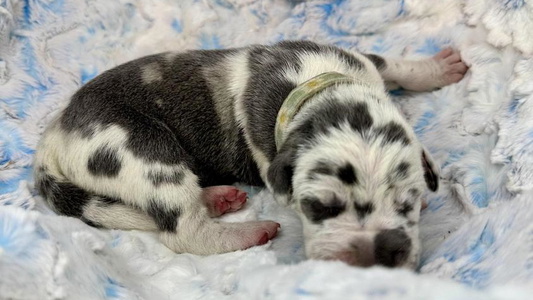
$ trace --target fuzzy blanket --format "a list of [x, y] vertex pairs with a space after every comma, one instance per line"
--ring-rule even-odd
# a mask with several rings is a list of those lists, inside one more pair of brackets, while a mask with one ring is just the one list
[[[526, 0], [376, 0], [372, 1], [324, 0], [312, 1], [278, 0], [0, 0], [0, 299], [531, 299], [533, 292], [533, 70], [533, 2]], [[207, 257], [172, 253], [148, 233], [96, 230], [75, 219], [54, 215], [35, 192], [32, 179], [32, 157], [39, 138], [45, 127], [77, 88], [104, 70], [142, 55], [171, 50], [226, 48], [256, 43], [272, 43], [284, 39], [307, 39], [394, 57], [421, 58], [431, 56], [446, 46], [458, 47], [470, 69], [463, 81], [431, 93], [394, 92], [393, 97], [442, 169], [442, 184], [438, 194], [427, 194], [429, 205], [421, 218], [422, 260], [416, 272], [375, 267], [368, 269], [353, 268], [338, 262], [305, 261], [303, 256], [301, 226], [294, 214], [277, 205], [268, 191], [255, 187], [245, 187], [253, 196], [246, 210], [224, 217], [229, 220], [273, 219], [282, 224], [282, 233], [269, 244], [243, 251]]]

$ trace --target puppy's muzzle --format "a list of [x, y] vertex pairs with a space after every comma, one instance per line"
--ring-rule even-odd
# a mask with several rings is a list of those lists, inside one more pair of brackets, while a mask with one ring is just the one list
[[395, 267], [402, 266], [407, 262], [412, 246], [411, 240], [407, 235], [403, 229], [390, 229], [388, 230], [383, 230], [374, 235], [373, 239], [366, 236], [358, 238], [352, 242], [348, 248], [334, 253], [325, 259], [334, 260], [340, 260], [353, 266], [368, 267], [375, 265], [382, 265], [388, 267]]
[[391, 230], [383, 230], [374, 238], [374, 254], [377, 265], [378, 264], [390, 267], [400, 266], [404, 264], [408, 258], [411, 248], [411, 240], [403, 230], [399, 229], [395, 229]]

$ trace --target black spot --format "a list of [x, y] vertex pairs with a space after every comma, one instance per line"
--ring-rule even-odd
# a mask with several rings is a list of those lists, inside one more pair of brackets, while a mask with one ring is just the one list
[[408, 228], [409, 227], [412, 227], [416, 225], [417, 223], [414, 221], [409, 220], [407, 223]]
[[433, 192], [438, 190], [439, 184], [439, 179], [438, 174], [435, 167], [434, 167], [433, 163], [429, 158], [425, 151], [422, 151], [422, 163], [424, 170], [424, 176], [426, 183], [427, 187]]
[[347, 184], [353, 184], [357, 183], [357, 179], [356, 174], [354, 168], [351, 164], [347, 163], [346, 165], [338, 169], [337, 175], [341, 181]]
[[301, 207], [303, 212], [306, 216], [309, 219], [313, 222], [317, 223], [321, 222], [326, 219], [333, 218], [337, 216], [345, 210], [345, 205], [336, 199], [331, 203], [327, 204], [323, 204], [320, 200], [314, 197], [308, 197], [301, 200]]
[[403, 202], [405, 203], [400, 204], [398, 208], [396, 210], [399, 214], [405, 217], [412, 211], [413, 211], [413, 206], [412, 204], [408, 202]]
[[316, 111], [316, 112], [297, 129], [310, 135], [309, 138], [318, 134], [327, 134], [331, 128], [339, 128], [344, 123], [348, 123], [354, 131], [361, 132], [368, 130], [373, 125], [373, 120], [370, 114], [366, 103], [362, 102], [352, 103], [340, 103], [334, 99], [330, 99], [325, 105]]
[[398, 165], [396, 170], [397, 178], [400, 179], [406, 179], [408, 176], [408, 171], [410, 166], [407, 162], [403, 162]]
[[376, 128], [376, 132], [378, 135], [382, 135], [385, 143], [391, 143], [400, 142], [406, 146], [410, 144], [410, 141], [404, 128], [400, 124], [393, 122], [391, 122], [383, 126]]
[[91, 174], [98, 176], [102, 176], [113, 177], [117, 176], [121, 168], [121, 162], [117, 156], [116, 151], [106, 146], [102, 146], [94, 152], [88, 161], [87, 167]]
[[36, 188], [45, 199], [50, 203], [52, 207], [57, 213], [78, 218], [82, 216], [84, 206], [86, 205], [89, 200], [89, 194], [82, 189], [68, 182], [60, 182], [52, 176], [43, 172], [36, 173]]
[[376, 67], [380, 71], [385, 69], [386, 68], [386, 64], [385, 60], [381, 57], [377, 55], [373, 54], [365, 54], [365, 55]]
[[179, 184], [182, 182], [183, 178], [185, 175], [183, 171], [179, 170], [171, 171], [173, 172], [155, 171], [152, 170], [148, 172], [147, 177], [152, 183], [155, 187], [159, 187], [162, 184]]
[[165, 208], [161, 203], [154, 199], [150, 199], [147, 209], [147, 213], [151, 216], [161, 231], [175, 232], [177, 229], [178, 219], [181, 215], [181, 211], [179, 208], [169, 209]]
[[383, 230], [375, 236], [374, 243], [375, 247], [374, 252], [375, 258], [377, 263], [388, 267], [394, 267], [403, 264], [407, 259], [411, 250], [411, 241], [403, 229], [394, 229], [392, 230]]
[[373, 212], [374, 210], [374, 206], [373, 204], [369, 202], [362, 204], [360, 204], [356, 202], [354, 202], [354, 206], [359, 218], [362, 219]]

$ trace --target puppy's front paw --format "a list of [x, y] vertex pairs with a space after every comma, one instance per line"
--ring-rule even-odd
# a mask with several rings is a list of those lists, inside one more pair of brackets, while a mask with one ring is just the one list
[[459, 82], [464, 76], [468, 69], [466, 65], [461, 59], [461, 57], [458, 51], [451, 48], [446, 48], [435, 55], [432, 59], [439, 65], [440, 71], [438, 75], [438, 87], [442, 87], [448, 85]]

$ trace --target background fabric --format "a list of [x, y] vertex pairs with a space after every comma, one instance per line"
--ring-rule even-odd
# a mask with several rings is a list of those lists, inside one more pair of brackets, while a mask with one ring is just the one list
[[[522, 0], [385, 0], [363, 1], [335, 0], [310, 1], [286, 0], [0, 0], [0, 299], [486, 299], [530, 299], [533, 291], [533, 48], [533, 2]], [[256, 187], [245, 187], [253, 196], [246, 210], [224, 217], [228, 220], [272, 219], [282, 223], [282, 233], [270, 244], [242, 251], [206, 257], [172, 253], [148, 233], [96, 230], [75, 219], [54, 215], [35, 192], [31, 175], [34, 150], [45, 127], [77, 88], [106, 69], [143, 55], [172, 50], [228, 48], [257, 43], [269, 44], [284, 39], [305, 39], [392, 57], [427, 58], [449, 45], [459, 49], [470, 70], [461, 82], [430, 93], [393, 92], [393, 97], [441, 168], [442, 185], [437, 194], [427, 194], [429, 205], [421, 219], [422, 259], [418, 272], [380, 268], [358, 269], [336, 262], [304, 261], [301, 228], [295, 215], [274, 203], [271, 194]]]

